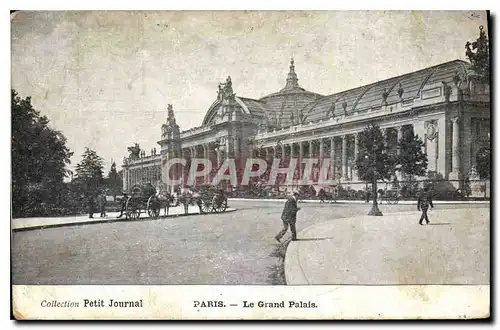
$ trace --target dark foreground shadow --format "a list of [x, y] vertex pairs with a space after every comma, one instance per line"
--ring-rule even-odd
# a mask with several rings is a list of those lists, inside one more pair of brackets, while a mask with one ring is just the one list
[[325, 237], [323, 238], [297, 238], [297, 241], [318, 241], [325, 240], [334, 239], [334, 237]]
[[267, 267], [266, 267], [268, 274], [267, 283], [271, 285], [286, 285], [286, 281], [284, 269], [284, 262], [286, 254], [286, 250], [290, 241], [291, 240], [286, 240], [279, 243], [275, 244], [275, 249], [268, 255], [275, 258], [275, 264]]

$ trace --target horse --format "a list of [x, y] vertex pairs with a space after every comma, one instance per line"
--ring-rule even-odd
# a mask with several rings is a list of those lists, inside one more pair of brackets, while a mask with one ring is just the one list
[[160, 202], [161, 208], [164, 208], [164, 215], [168, 217], [169, 209], [172, 205], [174, 201], [174, 196], [168, 192], [157, 192], [156, 196]]
[[195, 192], [187, 191], [188, 192], [183, 192], [179, 197], [178, 202], [184, 206], [184, 211], [185, 215], [189, 215], [188, 214], [189, 205], [197, 205], [200, 211], [200, 214], [203, 213], [202, 206], [203, 204], [201, 195], [199, 192]]

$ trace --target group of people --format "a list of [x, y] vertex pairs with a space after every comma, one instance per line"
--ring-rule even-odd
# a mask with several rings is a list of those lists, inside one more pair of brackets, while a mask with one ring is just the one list
[[94, 194], [90, 193], [87, 195], [87, 199], [89, 218], [93, 218], [93, 214], [96, 213], [96, 206], [100, 213], [100, 217], [106, 217], [106, 206], [107, 204], [106, 193], [105, 189], [98, 194]]
[[[300, 209], [297, 204], [299, 195], [298, 191], [293, 193], [287, 200], [285, 204], [282, 212], [281, 219], [283, 223], [283, 227], [274, 238], [280, 243], [282, 238], [290, 227], [292, 241], [296, 241], [297, 237], [296, 226], [297, 214]], [[428, 188], [424, 188], [422, 192], [419, 194], [417, 202], [417, 210], [422, 212], [419, 222], [422, 226], [425, 219], [426, 225], [430, 223], [427, 213], [429, 209], [434, 207], [432, 199], [432, 195]]]

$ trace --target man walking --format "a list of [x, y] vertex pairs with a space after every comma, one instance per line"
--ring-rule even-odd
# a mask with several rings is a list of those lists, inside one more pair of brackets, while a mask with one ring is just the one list
[[424, 192], [420, 194], [418, 199], [417, 206], [418, 211], [422, 211], [422, 214], [420, 218], [419, 223], [421, 225], [423, 225], [423, 221], [425, 218], [426, 224], [430, 224], [427, 213], [429, 206], [433, 208], [432, 198], [431, 197], [429, 191], [428, 193], [428, 188], [424, 188]]
[[292, 233], [292, 241], [295, 241], [297, 239], [296, 230], [296, 217], [297, 211], [301, 209], [297, 207], [297, 203], [298, 193], [294, 192], [292, 196], [286, 201], [282, 214], [281, 218], [283, 222], [283, 228], [274, 238], [279, 242], [282, 237], [284, 236], [287, 231], [289, 226]]
[[89, 192], [87, 195], [87, 202], [89, 217], [91, 219], [93, 218], [93, 214], [95, 210], [94, 211], [95, 205], [95, 197], [93, 192]]

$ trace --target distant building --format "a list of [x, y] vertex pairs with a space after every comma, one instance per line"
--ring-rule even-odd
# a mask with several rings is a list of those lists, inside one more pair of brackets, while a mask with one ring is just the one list
[[424, 140], [428, 161], [428, 171], [438, 172], [445, 180], [463, 180], [473, 169], [478, 151], [489, 146], [490, 118], [490, 104], [489, 85], [479, 81], [467, 62], [456, 60], [364, 86], [326, 96], [305, 90], [300, 86], [294, 63], [292, 59], [284, 88], [279, 91], [257, 99], [238, 96], [233, 92], [231, 78], [219, 85], [217, 97], [207, 111], [201, 126], [182, 131], [176, 123], [173, 107], [169, 104], [167, 122], [161, 126], [160, 153], [123, 163], [124, 189], [128, 189], [135, 184], [146, 181], [158, 185], [167, 174], [164, 168], [165, 161], [171, 157], [198, 158], [211, 158], [215, 169], [228, 157], [239, 159], [257, 155], [270, 158], [292, 153], [297, 158], [329, 158], [334, 166], [332, 175], [351, 186], [360, 184], [354, 165], [354, 160], [358, 150], [358, 134], [370, 123], [375, 123], [382, 128], [390, 145], [394, 147], [405, 131], [411, 130]]

